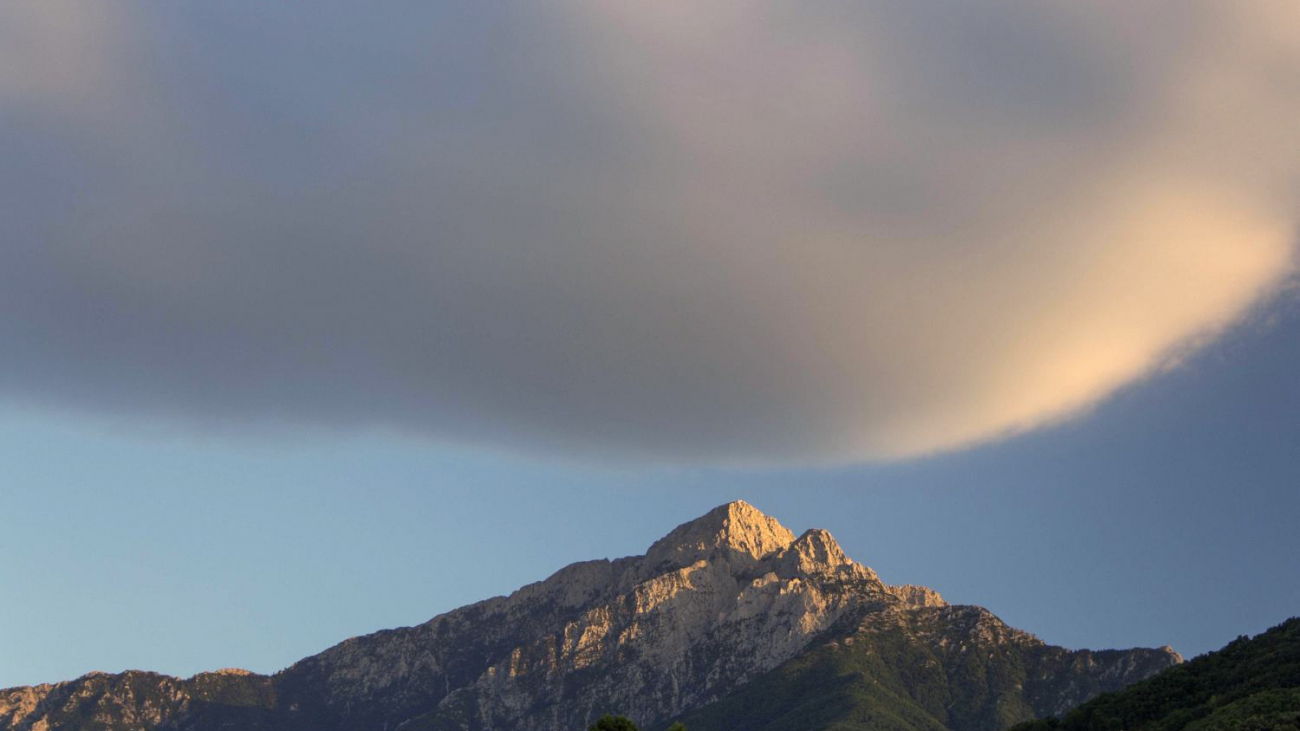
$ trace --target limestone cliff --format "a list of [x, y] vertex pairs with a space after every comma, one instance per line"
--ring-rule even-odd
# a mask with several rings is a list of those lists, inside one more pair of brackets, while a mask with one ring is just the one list
[[[0, 731], [210, 729], [229, 727], [301, 731], [488, 730], [530, 731], [579, 729], [604, 712], [624, 713], [651, 727], [718, 702], [804, 655], [857, 641], [862, 648], [875, 641], [872, 628], [888, 628], [890, 640], [939, 648], [977, 642], [981, 653], [1012, 658], [1033, 673], [1047, 673], [1060, 682], [997, 686], [1007, 710], [995, 723], [1018, 721], [1082, 702], [1100, 690], [1132, 682], [1177, 661], [1176, 655], [1154, 651], [1125, 651], [1098, 662], [1056, 649], [1002, 624], [982, 609], [951, 606], [925, 587], [884, 585], [872, 570], [848, 558], [828, 532], [812, 529], [799, 537], [745, 502], [732, 502], [673, 530], [641, 556], [574, 564], [507, 597], [494, 598], [441, 615], [421, 625], [351, 639], [270, 677], [224, 671], [183, 680], [145, 673], [99, 674], [56, 685], [0, 691]], [[990, 726], [962, 725], [960, 713], [954, 731], [977, 731]]]

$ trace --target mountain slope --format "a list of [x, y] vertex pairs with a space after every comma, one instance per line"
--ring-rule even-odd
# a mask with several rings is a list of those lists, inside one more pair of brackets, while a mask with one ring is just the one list
[[980, 607], [932, 607], [899, 605], [867, 614], [861, 621], [714, 704], [685, 715], [684, 722], [693, 731], [727, 731], [733, 727], [757, 731], [844, 729], [867, 731], [873, 729], [996, 731], [1016, 722], [1066, 710], [1100, 692], [1115, 689], [1168, 667], [1177, 657], [1169, 650], [1075, 651], [1049, 646], [1031, 635], [1011, 628]]
[[1293, 618], [1251, 639], [1241, 637], [1218, 651], [1206, 654], [1119, 692], [1103, 695], [1067, 713], [1061, 722], [1054, 718], [1018, 725], [1016, 731], [1201, 731], [1250, 731], [1256, 729], [1300, 729], [1300, 618]]
[[[799, 537], [746, 503], [735, 501], [675, 529], [641, 556], [579, 563], [514, 593], [453, 610], [421, 625], [351, 639], [269, 677], [228, 672], [183, 680], [145, 673], [97, 674], [60, 684], [0, 691], [0, 731], [208, 729], [228, 728], [309, 731], [475, 730], [543, 731], [582, 728], [604, 712], [621, 712], [651, 726], [725, 700], [801, 661], [851, 685], [872, 681], [869, 698], [888, 692], [912, 705], [857, 701], [855, 709], [897, 712], [909, 728], [981, 731], [1071, 707], [1103, 690], [1120, 687], [1180, 660], [1171, 650], [1141, 650], [1093, 654], [1065, 652], [1006, 626], [981, 608], [948, 606], [932, 589], [886, 586], [872, 570], [847, 558], [828, 532], [812, 529]], [[1039, 682], [1036, 673], [1051, 673], [1056, 682]]]

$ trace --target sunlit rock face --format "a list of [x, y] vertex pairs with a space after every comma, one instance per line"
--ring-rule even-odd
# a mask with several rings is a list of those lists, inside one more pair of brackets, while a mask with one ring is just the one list
[[827, 532], [811, 531], [798, 538], [778, 522], [745, 502], [732, 502], [679, 527], [652, 545], [645, 556], [577, 564], [514, 594], [445, 614], [422, 626], [350, 641], [290, 668], [284, 675], [289, 685], [327, 686], [329, 705], [359, 728], [377, 711], [391, 724], [416, 711], [422, 716], [411, 723], [433, 728], [453, 722], [481, 728], [542, 729], [583, 727], [591, 717], [613, 710], [644, 720], [665, 718], [709, 701], [795, 655], [847, 613], [896, 601], [872, 571], [848, 560]]
[[919, 607], [944, 607], [949, 605], [938, 592], [927, 587], [914, 585], [887, 586], [888, 592], [902, 601], [905, 605]]
[[725, 561], [741, 566], [750, 566], [786, 549], [795, 541], [795, 536], [777, 521], [741, 500], [717, 507], [704, 516], [680, 526], [651, 546], [642, 562], [650, 570], [667, 566], [686, 566], [698, 560]]
[[[556, 731], [581, 728], [606, 711], [626, 714], [651, 727], [727, 696], [753, 679], [814, 648], [841, 641], [873, 642], [872, 628], [887, 627], [919, 645], [977, 643], [988, 654], [1041, 655], [1045, 643], [1005, 625], [983, 609], [951, 606], [925, 587], [885, 585], [872, 570], [848, 558], [828, 532], [813, 529], [798, 536], [745, 502], [732, 502], [673, 530], [643, 556], [576, 563], [507, 597], [497, 597], [443, 614], [421, 625], [351, 639], [270, 677], [223, 670], [182, 680], [149, 674], [97, 675], [62, 684], [0, 691], [0, 731], [189, 729], [204, 731], [234, 724], [242, 728], [329, 731], [480, 729]], [[1014, 721], [1077, 703], [1106, 687], [1119, 687], [1172, 664], [1178, 656], [1158, 651], [1124, 651], [1100, 663], [1051, 647], [1060, 657], [1049, 667], [1068, 682], [1033, 686], [1041, 697], [1029, 699], [1021, 688], [996, 689], [1013, 697]]]

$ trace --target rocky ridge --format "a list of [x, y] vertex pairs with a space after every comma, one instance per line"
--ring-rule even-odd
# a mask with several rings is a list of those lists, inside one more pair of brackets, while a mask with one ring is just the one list
[[[851, 643], [865, 648], [885, 635], [940, 652], [964, 642], [998, 656], [1059, 656], [1056, 664], [1031, 663], [1033, 671], [1060, 674], [1061, 683], [998, 686], [1009, 712], [995, 716], [997, 723], [1020, 721], [1076, 705], [1107, 686], [1120, 687], [1180, 660], [1169, 650], [1120, 651], [1104, 662], [1049, 646], [978, 608], [949, 606], [935, 591], [917, 586], [886, 586], [872, 570], [848, 558], [828, 532], [813, 529], [797, 537], [776, 520], [738, 500], [674, 529], [643, 556], [577, 563], [514, 593], [453, 610], [421, 625], [352, 638], [270, 677], [226, 670], [184, 680], [146, 673], [96, 674], [65, 683], [0, 691], [0, 731], [206, 729], [229, 727], [302, 731], [486, 730], [535, 731], [583, 728], [603, 712], [626, 713], [650, 727], [715, 704], [802, 656]], [[991, 726], [963, 723], [959, 714], [954, 731], [980, 731]]]

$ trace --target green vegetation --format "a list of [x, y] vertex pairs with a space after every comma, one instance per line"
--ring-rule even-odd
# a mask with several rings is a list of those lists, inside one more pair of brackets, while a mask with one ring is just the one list
[[865, 647], [828, 646], [820, 648], [752, 681], [737, 692], [684, 718], [692, 728], [716, 731], [739, 729], [758, 731], [865, 731], [869, 729], [905, 729], [909, 731], [947, 731], [944, 724], [908, 693], [911, 685], [943, 716], [949, 693], [945, 682], [935, 676], [936, 666], [923, 657], [901, 657], [922, 650], [902, 644], [885, 652]]
[[995, 645], [959, 644], [954, 637], [938, 646], [908, 640], [916, 631], [936, 631], [939, 626], [879, 627], [844, 641], [819, 647], [754, 680], [737, 691], [682, 718], [697, 731], [997, 731], [1011, 726], [1010, 731], [1300, 731], [1300, 618], [1292, 619], [1252, 639], [1241, 637], [1221, 650], [1179, 665], [1123, 689], [1102, 694], [1063, 716], [1029, 721], [1046, 698], [1061, 697], [1061, 683], [1080, 683], [1080, 677], [1065, 671], [1070, 665], [1107, 662], [1108, 653], [1093, 653], [1087, 657], [1053, 654], [1054, 650], [1002, 638]]
[[1164, 650], [1070, 651], [1047, 645], [1029, 635], [1012, 629], [979, 607], [946, 607], [873, 614], [851, 634], [821, 645], [756, 678], [713, 703], [684, 715], [681, 719], [695, 731], [1001, 731], [1014, 724], [1031, 720], [1095, 695], [1150, 676], [1168, 667], [1173, 655]]
[[623, 716], [617, 716], [606, 714], [599, 719], [595, 724], [589, 726], [588, 731], [639, 731], [638, 727], [629, 719]]
[[1293, 618], [1251, 639], [1242, 636], [1222, 649], [1197, 658], [1119, 692], [1104, 694], [1066, 714], [1063, 719], [1048, 718], [1019, 725], [1010, 731], [1300, 731], [1300, 618]]

